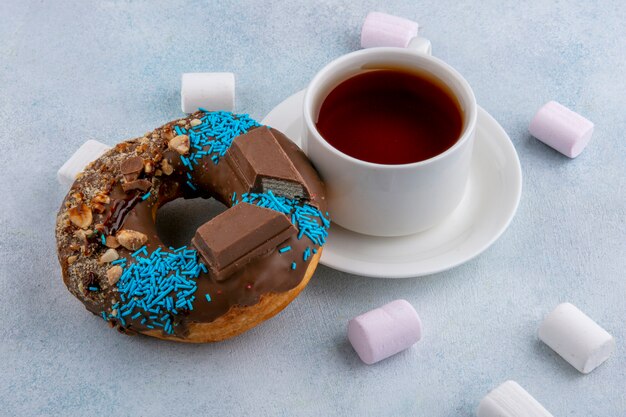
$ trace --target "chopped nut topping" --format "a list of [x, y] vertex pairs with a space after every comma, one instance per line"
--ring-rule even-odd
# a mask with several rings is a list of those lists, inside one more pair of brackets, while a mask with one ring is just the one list
[[93, 205], [92, 203], [93, 210], [98, 213], [102, 213], [105, 211], [106, 207], [103, 205], [99, 203], [94, 203]]
[[105, 241], [105, 246], [109, 247], [114, 249], [119, 247], [120, 245], [116, 237], [114, 236], [106, 236]]
[[110, 203], [110, 197], [107, 195], [103, 193], [98, 193], [92, 198], [91, 203], [94, 204], [103, 204], [105, 205]]
[[91, 225], [92, 221], [92, 212], [90, 208], [85, 204], [80, 204], [82, 205], [70, 208], [69, 213], [69, 219], [74, 225], [83, 229], [87, 228]]
[[138, 249], [146, 243], [148, 239], [146, 235], [140, 232], [132, 230], [124, 229], [119, 231], [116, 235], [118, 242], [124, 247], [129, 250], [133, 250], [134, 251]]
[[78, 256], [74, 255], [68, 256], [66, 260], [68, 265], [70, 265], [74, 263], [77, 260]]
[[119, 255], [117, 251], [111, 248], [106, 250], [104, 254], [100, 257], [99, 262], [102, 263], [109, 263], [118, 259], [119, 259]]
[[189, 151], [190, 142], [189, 141], [189, 137], [186, 135], [179, 135], [171, 139], [168, 143], [168, 147], [176, 151], [181, 155], [187, 154]]
[[118, 265], [115, 265], [107, 270], [106, 274], [107, 276], [108, 283], [112, 286], [116, 284], [121, 276], [123, 271], [122, 267]]
[[153, 163], [151, 161], [147, 161], [144, 166], [144, 170], [146, 174], [150, 174], [153, 171], [154, 167]]
[[121, 142], [115, 146], [115, 149], [121, 152], [125, 152], [129, 147], [130, 146], [128, 142]]
[[202, 122], [200, 119], [193, 119], [190, 121], [190, 125], [193, 127], [197, 126], [203, 123]]
[[165, 140], [169, 141], [170, 140], [176, 136], [176, 135], [171, 127], [167, 127], [163, 130], [162, 134]]
[[172, 174], [174, 170], [173, 168], [167, 159], [164, 159], [161, 164], [161, 167], [164, 174], [169, 176], [170, 175]]

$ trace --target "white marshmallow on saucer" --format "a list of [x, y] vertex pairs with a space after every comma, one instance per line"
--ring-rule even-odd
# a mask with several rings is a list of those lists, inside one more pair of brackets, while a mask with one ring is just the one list
[[367, 16], [363, 24], [361, 32], [361, 48], [380, 47], [388, 46], [393, 47], [407, 47], [412, 39], [416, 37], [418, 32], [418, 23], [407, 19], [379, 12], [370, 12]]
[[540, 339], [580, 372], [586, 374], [590, 372], [605, 361], [615, 349], [615, 340], [611, 335], [575, 306], [569, 303], [561, 303], [551, 313], [547, 315], [541, 324], [538, 333]]
[[348, 322], [348, 338], [361, 360], [369, 365], [389, 357], [410, 347], [421, 339], [422, 331], [422, 326], [420, 318], [411, 304], [405, 300], [396, 300], [358, 316]]
[[216, 111], [220, 110], [229, 111], [233, 111], [235, 103], [235, 78], [233, 73], [223, 72], [215, 72], [213, 73], [185, 73], [182, 75], [181, 88], [181, 105], [183, 113], [192, 113], [201, 108], [211, 111]]
[[95, 140], [88, 140], [76, 150], [74, 154], [69, 158], [57, 172], [57, 179], [60, 184], [70, 188], [74, 182], [78, 174], [82, 172], [87, 165], [98, 158], [110, 149], [111, 147]]
[[554, 417], [544, 407], [515, 381], [509, 380], [500, 385], [487, 394], [481, 401], [476, 412], [477, 417]]
[[571, 158], [575, 158], [580, 154], [590, 141], [594, 128], [594, 124], [586, 118], [555, 101], [550, 101], [538, 110], [531, 122], [529, 128], [530, 133], [538, 139], [561, 153]]

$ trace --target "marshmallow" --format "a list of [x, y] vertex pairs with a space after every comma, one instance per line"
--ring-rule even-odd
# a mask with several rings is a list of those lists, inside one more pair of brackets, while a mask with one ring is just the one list
[[580, 154], [590, 141], [594, 128], [594, 124], [584, 117], [577, 113], [554, 101], [550, 101], [538, 110], [531, 122], [529, 128], [530, 133], [538, 139], [554, 149], [571, 158], [574, 158]]
[[554, 417], [546, 409], [515, 381], [510, 380], [505, 382], [487, 394], [481, 401], [476, 412], [477, 417]]
[[82, 172], [87, 165], [98, 158], [111, 148], [108, 146], [95, 140], [88, 140], [82, 145], [75, 152], [60, 168], [57, 173], [57, 178], [59, 183], [69, 188], [74, 182], [78, 174]]
[[378, 308], [358, 316], [348, 322], [348, 338], [361, 360], [367, 364], [372, 364], [389, 357], [408, 348], [421, 339], [422, 331], [422, 325], [419, 317], [412, 305], [405, 300], [400, 299], [391, 302]]
[[379, 47], [383, 46], [400, 47], [404, 48], [408, 46], [410, 41], [417, 36], [418, 30], [418, 25], [416, 22], [403, 18], [379, 12], [370, 12], [367, 16], [362, 27], [361, 36], [361, 44], [362, 48]]
[[432, 47], [431, 42], [427, 39], [419, 36], [412, 39], [407, 47], [409, 49], [429, 55], [432, 55]]
[[215, 111], [219, 110], [230, 111], [234, 111], [235, 93], [235, 79], [233, 73], [184, 73], [182, 76], [181, 89], [181, 105], [183, 113], [192, 113], [201, 108], [211, 111]]
[[586, 374], [590, 372], [609, 358], [615, 348], [615, 340], [611, 335], [576, 307], [568, 302], [559, 305], [549, 314], [545, 318], [541, 324], [538, 333], [540, 339], [580, 372]]

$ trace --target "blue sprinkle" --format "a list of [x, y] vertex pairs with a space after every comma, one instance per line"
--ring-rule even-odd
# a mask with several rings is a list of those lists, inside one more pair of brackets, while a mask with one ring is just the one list
[[279, 253], [283, 253], [291, 250], [291, 246], [286, 246], [284, 247], [280, 249], [279, 248]]
[[235, 192], [233, 192], [231, 200], [232, 201], [234, 202], [236, 199], [236, 197], [237, 193]]
[[189, 181], [185, 182], [187, 183], [187, 185], [195, 191], [198, 189]]
[[[140, 322], [148, 328], [161, 327], [165, 333], [173, 333], [171, 320], [178, 312], [174, 307], [186, 307], [189, 311], [193, 309], [194, 294], [197, 289], [196, 281], [204, 265], [199, 262], [197, 252], [184, 246], [178, 249], [170, 248], [171, 252], [158, 248], [150, 254], [144, 246], [132, 254], [134, 261], [124, 268], [122, 275], [116, 285], [119, 293], [121, 302], [116, 303], [112, 308], [116, 310], [116, 316], [111, 316], [118, 320], [121, 326], [126, 326], [123, 316], [132, 315], [133, 320], [145, 315]], [[178, 287], [185, 288], [179, 292]]]
[[266, 193], [246, 193], [241, 196], [241, 201], [274, 210], [284, 214], [290, 217], [292, 222], [298, 229], [297, 239], [301, 239], [305, 236], [311, 240], [316, 245], [323, 245], [328, 234], [327, 230], [330, 225], [329, 220], [315, 207], [295, 199], [290, 199], [283, 196], [277, 195], [270, 191]]
[[87, 288], [89, 289], [89, 290], [93, 292], [98, 291], [100, 290], [98, 289], [100, 288], [91, 286]]
[[295, 270], [297, 265], [296, 266], [296, 262], [292, 262], [291, 267], [292, 270]]
[[144, 201], [148, 199], [150, 197], [151, 193], [152, 192], [147, 192], [147, 193], [143, 195], [141, 199], [143, 200], [141, 201]]
[[145, 245], [130, 255], [134, 258], [135, 258], [140, 254], [144, 252], [147, 257], [146, 246]]
[[103, 235], [102, 233], [101, 238], [102, 245], [106, 245], [106, 238], [104, 234]]
[[207, 302], [211, 302], [211, 298], [209, 294], [207, 293], [205, 296], [205, 297], [207, 301]]
[[256, 121], [252, 119], [246, 114], [240, 114], [236, 115], [232, 113], [223, 111], [213, 112], [209, 112], [202, 110], [205, 114], [201, 118], [202, 123], [200, 125], [193, 127], [187, 132], [190, 142], [189, 164], [182, 162], [192, 170], [194, 163], [198, 165], [198, 159], [205, 155], [209, 155], [214, 164], [218, 164], [220, 158], [224, 156], [230, 147], [234, 138], [245, 133], [251, 128], [259, 125]]

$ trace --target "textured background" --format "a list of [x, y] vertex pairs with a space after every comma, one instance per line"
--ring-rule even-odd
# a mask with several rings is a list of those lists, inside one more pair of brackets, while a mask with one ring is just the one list
[[[626, 38], [623, 34], [626, 8], [624, 1], [499, 1], [361, 1], [357, 6], [337, 1], [67, 1], [0, 1], [0, 135], [2, 179], [0, 183], [0, 415], [213, 415], [258, 416], [273, 415], [472, 416], [481, 396], [505, 379], [515, 379], [557, 416], [626, 416], [626, 173], [624, 135], [626, 128]], [[518, 150], [524, 173], [524, 190], [518, 214], [503, 237], [480, 257], [449, 272], [423, 278], [392, 281], [351, 276], [321, 267], [302, 296], [276, 318], [240, 337], [217, 345], [189, 346], [116, 334], [87, 312], [63, 287], [55, 252], [53, 221], [64, 192], [55, 181], [56, 170], [83, 141], [91, 137], [110, 144], [144, 133], [180, 115], [179, 82], [181, 72], [226, 70], [237, 74], [237, 109], [260, 119], [279, 102], [302, 87], [327, 61], [359, 47], [358, 30], [367, 11], [380, 10], [420, 21], [423, 35], [432, 40], [435, 55], [454, 65], [472, 84], [479, 103], [504, 126]], [[400, 296], [414, 303], [425, 324], [426, 335], [417, 346], [374, 366], [363, 366], [345, 338], [347, 319]], [[589, 375], [581, 375], [535, 338], [538, 323], [558, 302], [571, 300], [616, 337], [618, 349], [609, 361]], [[529, 136], [526, 127], [537, 107], [554, 98], [596, 122], [595, 137], [579, 159], [569, 160]], [[206, 204], [191, 203], [165, 208], [159, 222], [170, 239], [188, 239], [192, 226], [175, 233], [171, 224], [188, 221], [193, 225], [207, 218]]]

